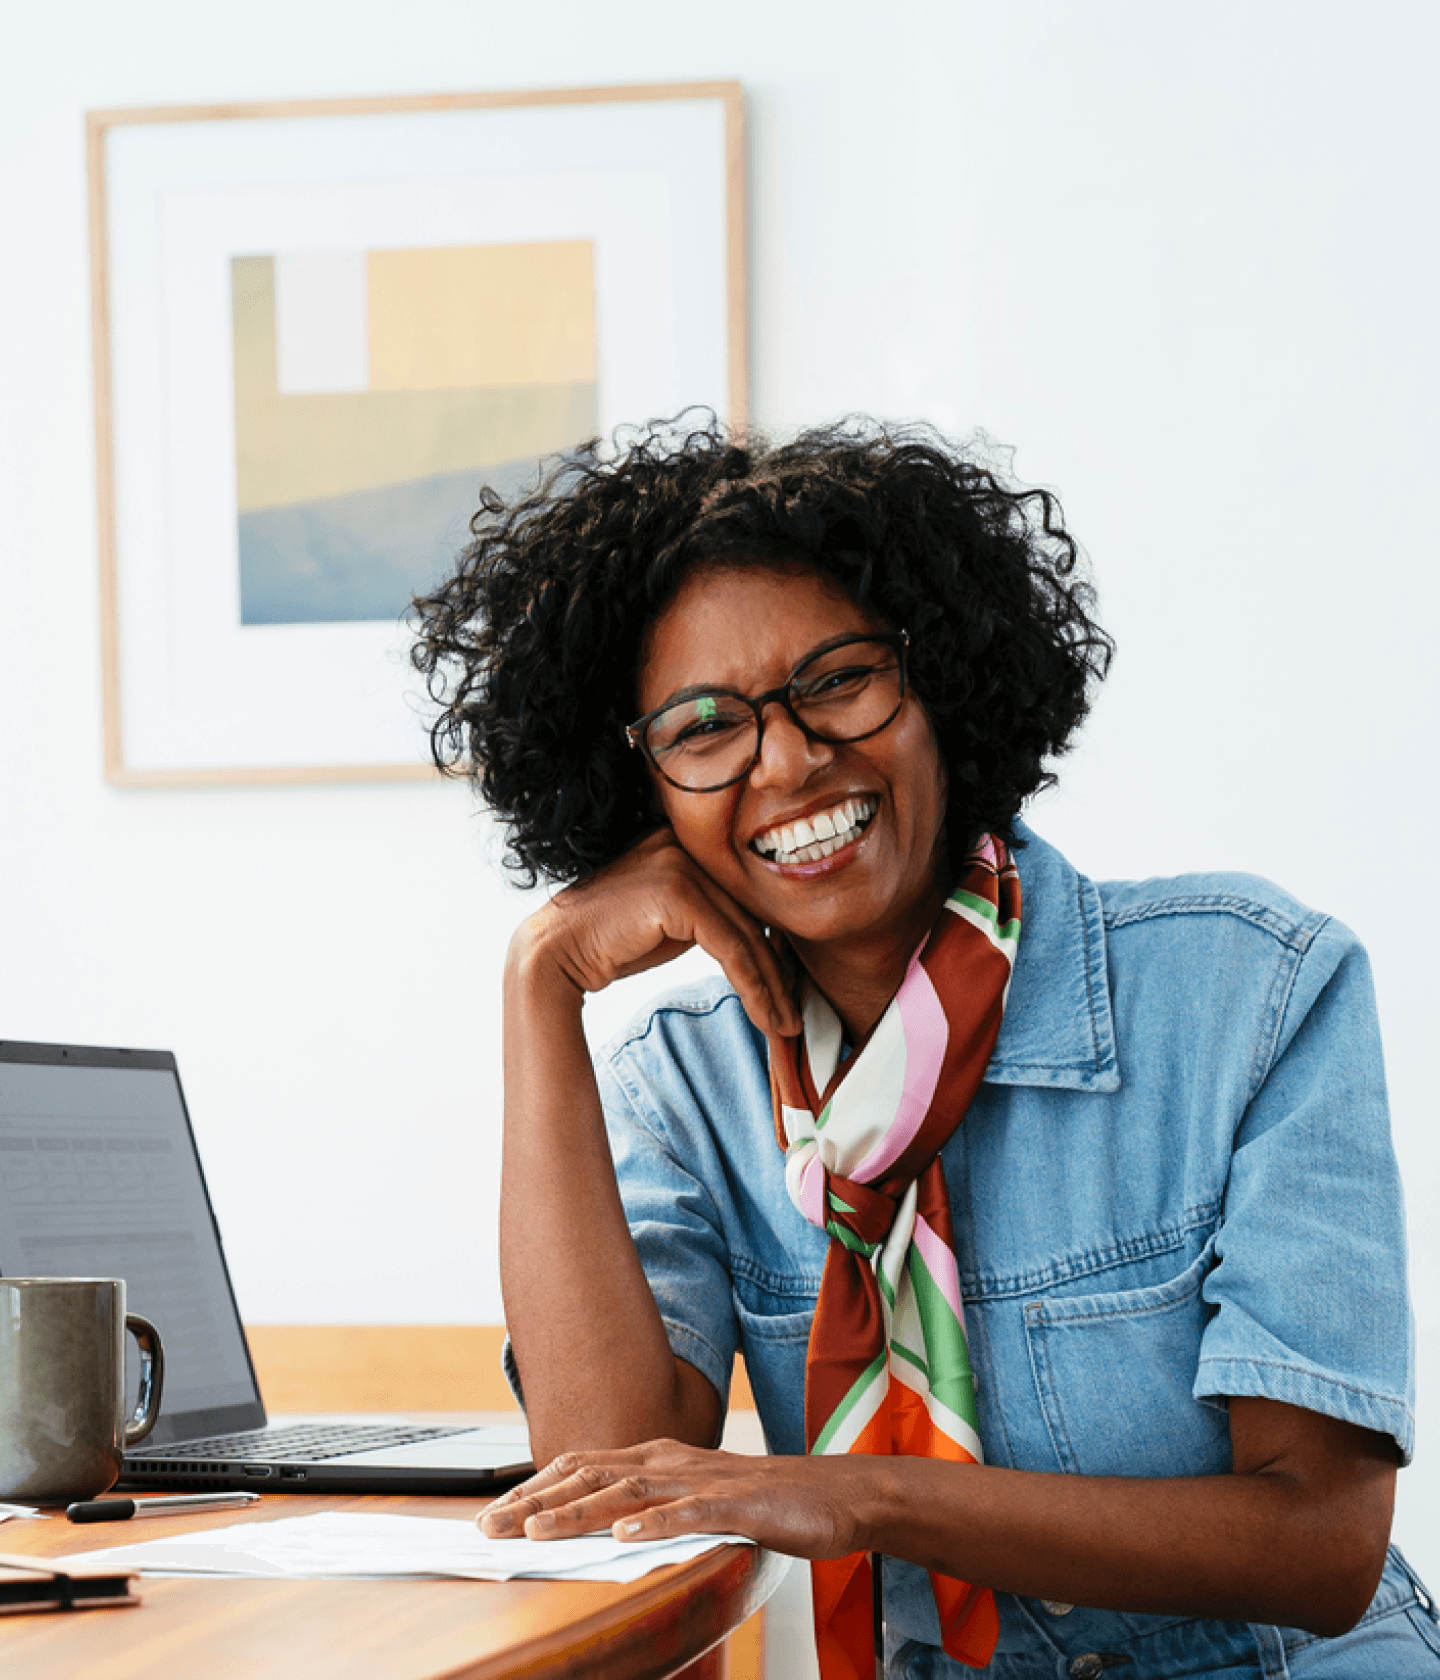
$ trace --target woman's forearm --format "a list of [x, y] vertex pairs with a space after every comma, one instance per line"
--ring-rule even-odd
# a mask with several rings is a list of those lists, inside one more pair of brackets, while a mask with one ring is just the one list
[[859, 1539], [865, 1547], [1022, 1596], [1120, 1611], [1198, 1616], [1299, 1626], [1332, 1635], [1350, 1628], [1369, 1605], [1383, 1566], [1393, 1492], [1394, 1465], [1377, 1454], [1372, 1475], [1352, 1479], [1330, 1495], [1282, 1471], [1168, 1480], [1086, 1477], [945, 1464], [913, 1459], [870, 1459], [861, 1480], [872, 1492], [863, 1502]]
[[522, 1379], [537, 1464], [565, 1451], [621, 1446], [663, 1435], [709, 1446], [719, 1430], [719, 1401], [704, 1377], [674, 1357], [626, 1224], [581, 1021], [582, 992], [526, 940], [517, 940], [505, 973], [505, 1130], [500, 1219], [501, 1273], [507, 1323]]
[[857, 1455], [748, 1458], [658, 1441], [548, 1467], [498, 1501], [485, 1515], [486, 1532], [555, 1538], [611, 1526], [626, 1539], [643, 1540], [690, 1532], [734, 1532], [779, 1551], [817, 1560], [873, 1550], [964, 1580], [1027, 1597], [1122, 1611], [1275, 1623], [1333, 1635], [1353, 1625], [1369, 1604], [1383, 1568], [1393, 1501], [1395, 1454], [1386, 1437], [1271, 1400], [1231, 1399], [1234, 1473], [1172, 1480], [1064, 1475], [900, 1457]]

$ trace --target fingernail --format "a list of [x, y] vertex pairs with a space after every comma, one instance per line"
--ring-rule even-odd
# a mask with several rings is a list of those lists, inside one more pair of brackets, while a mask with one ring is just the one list
[[637, 1519], [633, 1519], [624, 1522], [620, 1525], [623, 1533], [630, 1534], [635, 1534], [639, 1533], [643, 1526], [641, 1521]]
[[515, 1525], [513, 1512], [499, 1512], [497, 1513], [488, 1513], [485, 1518], [485, 1525], [491, 1534], [501, 1534], [512, 1530]]

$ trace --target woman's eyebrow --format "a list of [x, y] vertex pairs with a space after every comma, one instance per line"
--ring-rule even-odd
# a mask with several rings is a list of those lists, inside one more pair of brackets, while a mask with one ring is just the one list
[[[733, 685], [718, 683], [700, 683], [685, 686], [671, 693], [649, 711], [657, 711], [676, 703], [706, 695], [722, 695], [749, 698], [747, 691]], [[883, 636], [884, 632], [849, 631], [820, 642], [803, 654], [791, 667], [785, 681], [789, 681], [800, 668], [813, 658], [849, 641], [864, 639], [870, 634]]]
[[745, 691], [734, 686], [716, 683], [691, 684], [676, 690], [658, 703], [651, 711], [661, 710], [673, 704], [710, 695], [721, 695], [745, 698]]

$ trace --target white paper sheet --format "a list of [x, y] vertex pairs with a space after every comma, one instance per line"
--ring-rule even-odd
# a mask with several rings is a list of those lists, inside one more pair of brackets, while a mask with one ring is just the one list
[[10, 1518], [35, 1518], [41, 1514], [37, 1508], [5, 1503], [0, 1503], [0, 1523]]
[[447, 1577], [496, 1580], [532, 1578], [628, 1582], [660, 1567], [692, 1558], [722, 1543], [751, 1544], [742, 1537], [716, 1534], [686, 1536], [672, 1541], [621, 1543], [607, 1533], [552, 1541], [486, 1538], [472, 1520], [329, 1512], [308, 1516], [236, 1524], [68, 1557], [66, 1562], [135, 1568], [146, 1574], [235, 1576], [336, 1577]]

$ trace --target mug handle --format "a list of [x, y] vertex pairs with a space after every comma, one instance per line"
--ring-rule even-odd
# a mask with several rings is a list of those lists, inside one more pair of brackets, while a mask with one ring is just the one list
[[159, 1416], [163, 1385], [164, 1369], [163, 1346], [158, 1331], [149, 1320], [138, 1314], [126, 1313], [126, 1329], [135, 1336], [141, 1354], [141, 1368], [136, 1410], [124, 1425], [122, 1447], [128, 1449], [146, 1439], [152, 1431]]

